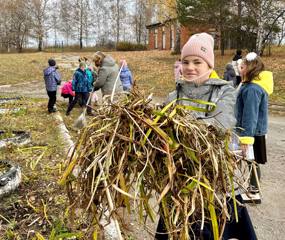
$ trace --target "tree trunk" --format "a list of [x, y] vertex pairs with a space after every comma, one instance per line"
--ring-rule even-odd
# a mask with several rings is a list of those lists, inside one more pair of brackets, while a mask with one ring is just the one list
[[264, 30], [265, 22], [264, 22], [265, 20], [263, 16], [263, 11], [262, 4], [260, 4], [258, 11], [257, 21], [258, 23], [257, 32], [256, 49], [256, 53], [261, 56], [262, 56], [264, 47], [265, 44], [263, 44], [264, 34]]
[[264, 35], [264, 33], [263, 26], [259, 25], [261, 26], [258, 26], [257, 38], [256, 47], [256, 51], [258, 55], [262, 56], [263, 52], [262, 49], [264, 49], [263, 39]]
[[138, 42], [140, 45], [141, 41], [142, 29], [142, 16], [143, 15], [139, 14], [139, 21], [138, 36]]
[[242, 9], [241, 0], [239, 0], [237, 1], [238, 7], [238, 20], [237, 35], [237, 41], [236, 43], [237, 49], [242, 49], [243, 45], [242, 47], [242, 36], [241, 38], [242, 34], [241, 29], [242, 24], [241, 20], [242, 22], [241, 18], [242, 19], [241, 13]]
[[83, 43], [82, 34], [81, 34], [79, 39], [80, 45], [80, 49], [84, 48], [83, 47]]
[[22, 46], [19, 39], [18, 38], [16, 45], [17, 52], [20, 53], [22, 52]]
[[221, 55], [224, 56], [225, 48], [225, 39], [223, 38], [225, 38], [224, 34], [224, 30], [222, 27], [221, 29], [220, 42], [221, 40], [220, 45]]
[[120, 36], [120, 2], [121, 1], [117, 0], [117, 23], [116, 21], [117, 25], [117, 30], [116, 43], [118, 44]]
[[83, 11], [84, 11], [83, 7], [83, 3], [81, 2], [80, 17], [80, 28], [79, 32], [80, 30], [79, 37], [80, 49], [84, 48], [83, 47]]
[[225, 31], [224, 20], [225, 22], [224, 13], [225, 15], [224, 11], [224, 7], [220, 2], [219, 7], [219, 23], [218, 21], [219, 26], [218, 26], [220, 30], [220, 39], [221, 55], [224, 56], [225, 46]]
[[38, 41], [38, 51], [42, 51], [43, 39], [41, 35], [40, 34]]
[[285, 23], [285, 19], [284, 19], [281, 26], [281, 30], [280, 37], [278, 43], [278, 47], [280, 47], [282, 42], [284, 38], [284, 34], [285, 36], [284, 31]]
[[180, 54], [181, 50], [181, 26], [179, 21], [178, 20], [177, 18], [176, 23], [176, 34], [175, 39], [174, 52], [172, 53], [176, 54]]

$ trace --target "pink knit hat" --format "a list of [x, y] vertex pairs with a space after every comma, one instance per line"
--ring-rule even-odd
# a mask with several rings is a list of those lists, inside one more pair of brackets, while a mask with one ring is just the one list
[[200, 33], [192, 35], [183, 47], [181, 53], [181, 59], [183, 59], [188, 56], [191, 55], [200, 57], [205, 61], [206, 61], [211, 68], [214, 68], [214, 40], [212, 36], [207, 33]]

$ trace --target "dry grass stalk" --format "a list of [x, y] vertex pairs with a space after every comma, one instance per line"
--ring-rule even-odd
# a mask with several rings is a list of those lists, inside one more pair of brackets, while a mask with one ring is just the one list
[[[205, 222], [211, 222], [215, 239], [220, 239], [226, 220], [229, 216], [226, 202], [230, 192], [234, 197], [233, 174], [236, 164], [235, 155], [229, 151], [228, 146], [230, 139], [230, 134], [193, 118], [191, 114], [191, 108], [186, 109], [173, 103], [168, 104], [163, 110], [155, 109], [152, 104], [138, 93], [134, 92], [127, 97], [123, 96], [115, 103], [102, 105], [95, 109], [97, 115], [82, 131], [61, 182], [67, 184], [68, 193], [72, 206], [85, 208], [91, 215], [95, 224], [99, 224], [100, 219], [108, 207], [106, 191], [110, 191], [114, 206], [113, 215], [124, 204], [129, 211], [133, 206], [138, 209], [138, 217], [142, 220], [144, 213], [154, 221], [155, 212], [149, 202], [151, 198], [155, 197], [160, 205], [160, 213], [164, 215], [167, 228], [173, 239], [189, 239], [192, 223], [200, 223], [202, 228]], [[82, 169], [77, 179], [72, 176], [72, 170], [76, 164]], [[103, 184], [107, 181], [107, 187]]]

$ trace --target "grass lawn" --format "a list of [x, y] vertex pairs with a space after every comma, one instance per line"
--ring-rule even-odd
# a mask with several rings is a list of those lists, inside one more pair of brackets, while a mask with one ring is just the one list
[[31, 134], [31, 143], [24, 146], [8, 145], [8, 147], [0, 149], [0, 159], [6, 159], [12, 161], [21, 167], [22, 175], [22, 182], [17, 190], [11, 194], [1, 198], [0, 211], [0, 239], [33, 239], [26, 236], [34, 236], [37, 232], [45, 235], [50, 234], [52, 228], [55, 228], [56, 224], [63, 222], [62, 218], [67, 199], [64, 189], [60, 188], [57, 183], [58, 178], [62, 173], [63, 165], [66, 157], [62, 150], [64, 142], [60, 138], [58, 131], [55, 131], [57, 125], [52, 115], [46, 114], [46, 104], [40, 99], [24, 99], [11, 103], [1, 104], [0, 108], [21, 108], [20, 112], [0, 115], [0, 122], [1, 130], [24, 130]]
[[[118, 61], [122, 58], [126, 59], [133, 73], [136, 83], [141, 90], [147, 93], [153, 92], [157, 97], [165, 97], [169, 91], [174, 90], [173, 63], [180, 57], [177, 55], [171, 55], [169, 51], [141, 51], [139, 52], [113, 52], [107, 53], [111, 55]], [[0, 75], [0, 85], [11, 84], [33, 81], [37, 80], [42, 82], [42, 70], [46, 67], [48, 58], [55, 58], [59, 64], [65, 64], [67, 57], [73, 57], [72, 68], [73, 70], [77, 64], [76, 60], [78, 56], [85, 56], [92, 58], [92, 52], [88, 52], [80, 53], [76, 52], [50, 53], [43, 53], [3, 54], [1, 54], [0, 63], [1, 70]], [[272, 56], [268, 57], [267, 56], [263, 57], [264, 62], [267, 69], [273, 72], [274, 76], [275, 87], [273, 95], [271, 97], [271, 101], [285, 103], [285, 46], [281, 47], [276, 47], [272, 49]], [[224, 56], [221, 56], [219, 51], [216, 51], [215, 69], [222, 78], [226, 63], [230, 61], [234, 54], [234, 50], [227, 50]], [[60, 66], [60, 71], [64, 80], [72, 78], [73, 71], [69, 68], [65, 68]]]

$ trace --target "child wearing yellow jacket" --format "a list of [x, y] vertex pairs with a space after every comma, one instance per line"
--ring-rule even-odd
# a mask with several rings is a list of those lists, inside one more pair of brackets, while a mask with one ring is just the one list
[[268, 97], [273, 91], [273, 77], [272, 72], [266, 71], [264, 69], [264, 65], [260, 57], [256, 53], [252, 52], [247, 54], [241, 65], [242, 85], [238, 93], [236, 105], [236, 115], [237, 123], [236, 125], [243, 152], [246, 152], [251, 145], [253, 145], [254, 159], [256, 163], [256, 167], [258, 179], [257, 180], [253, 171], [251, 171], [250, 183], [248, 197], [249, 202], [255, 201], [257, 203], [262, 203], [259, 194], [258, 181], [260, 178], [261, 173], [258, 164], [264, 164], [267, 162], [265, 137], [268, 129]]

